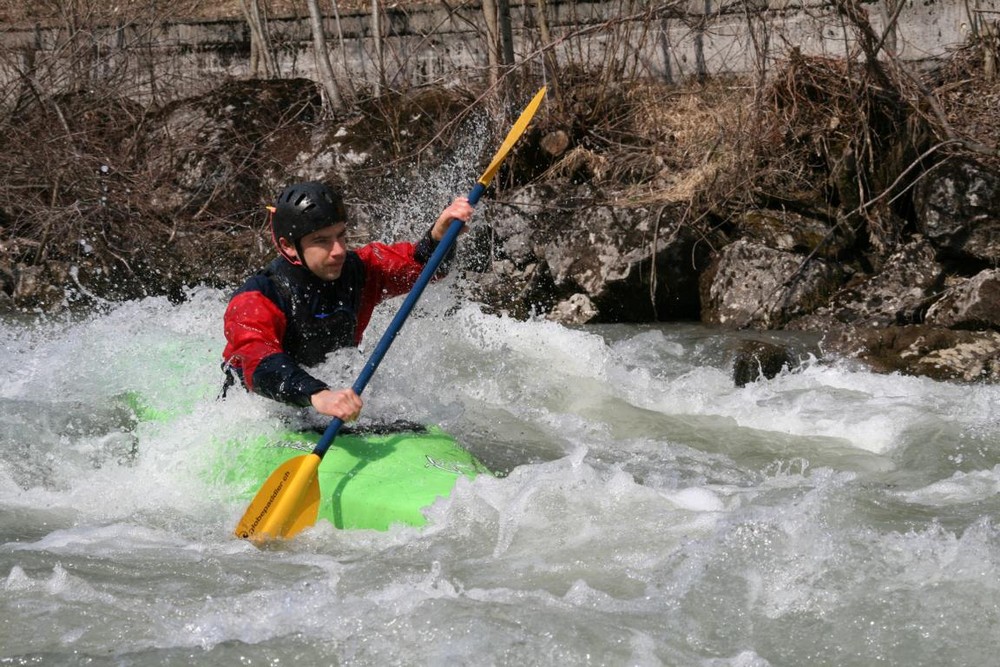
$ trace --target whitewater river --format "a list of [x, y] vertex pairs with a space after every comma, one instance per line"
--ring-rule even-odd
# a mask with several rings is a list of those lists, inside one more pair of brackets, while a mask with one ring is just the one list
[[[367, 417], [438, 423], [502, 476], [462, 480], [452, 497], [431, 507], [429, 526], [377, 532], [318, 526], [278, 549], [260, 550], [230, 534], [245, 505], [207, 471], [217, 444], [244, 433], [274, 429], [282, 416], [267, 401], [243, 394], [217, 402], [224, 292], [196, 288], [182, 305], [155, 298], [109, 307], [88, 317], [5, 320], [0, 327], [0, 664], [79, 665], [733, 665], [991, 665], [1000, 653], [1000, 389], [873, 374], [855, 366], [815, 361], [808, 339], [793, 340], [805, 363], [799, 370], [737, 389], [730, 378], [735, 335], [694, 325], [569, 328], [543, 321], [521, 322], [485, 314], [439, 285], [429, 290], [365, 393]], [[321, 373], [350, 385], [366, 356], [348, 352], [328, 361]], [[131, 393], [173, 417], [139, 423], [122, 397]], [[371, 350], [399, 302], [378, 312], [365, 348]]]

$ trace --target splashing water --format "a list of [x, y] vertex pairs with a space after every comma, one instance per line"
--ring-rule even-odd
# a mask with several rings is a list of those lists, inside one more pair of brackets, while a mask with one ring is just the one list
[[[366, 390], [366, 415], [440, 424], [501, 475], [467, 480], [430, 509], [428, 527], [345, 532], [320, 524], [280, 548], [261, 551], [229, 535], [244, 506], [204, 470], [214, 442], [277, 428], [281, 411], [264, 399], [243, 394], [217, 401], [225, 293], [199, 288], [180, 306], [158, 298], [128, 303], [79, 319], [2, 323], [0, 406], [0, 659], [17, 664], [348, 664], [867, 665], [992, 664], [1000, 609], [1000, 421], [993, 415], [1000, 389], [883, 375], [808, 358], [800, 369], [738, 389], [729, 376], [732, 335], [694, 325], [569, 328], [545, 321], [517, 322], [454, 303], [444, 285], [430, 289]], [[350, 384], [398, 304], [380, 307], [361, 351], [334, 354], [317, 373], [335, 383]], [[139, 422], [124, 397], [137, 395], [167, 419]]]

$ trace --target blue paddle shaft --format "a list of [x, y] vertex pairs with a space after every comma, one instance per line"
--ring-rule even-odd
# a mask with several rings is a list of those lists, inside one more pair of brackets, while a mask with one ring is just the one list
[[[378, 343], [352, 387], [356, 394], [361, 395], [397, 336], [416, 303], [433, 277], [445, 256], [456, 240], [464, 224], [461, 220], [454, 219], [448, 229], [422, 270], [414, 285]], [[322, 458], [334, 440], [344, 422], [337, 416], [330, 423], [312, 453]], [[484, 192], [486, 186], [478, 182], [468, 195], [469, 203], [475, 207]]]

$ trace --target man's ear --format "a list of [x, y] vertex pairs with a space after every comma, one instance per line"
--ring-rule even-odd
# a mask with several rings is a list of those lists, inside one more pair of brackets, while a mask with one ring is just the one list
[[282, 237], [278, 239], [279, 247], [283, 254], [293, 259], [299, 259], [297, 250], [294, 244], [290, 243], [286, 238]]

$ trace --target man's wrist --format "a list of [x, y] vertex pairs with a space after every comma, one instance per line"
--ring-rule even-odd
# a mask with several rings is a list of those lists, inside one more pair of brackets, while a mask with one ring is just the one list
[[423, 236], [415, 246], [414, 257], [421, 263], [426, 264], [437, 247], [440, 241], [433, 239], [433, 225]]

